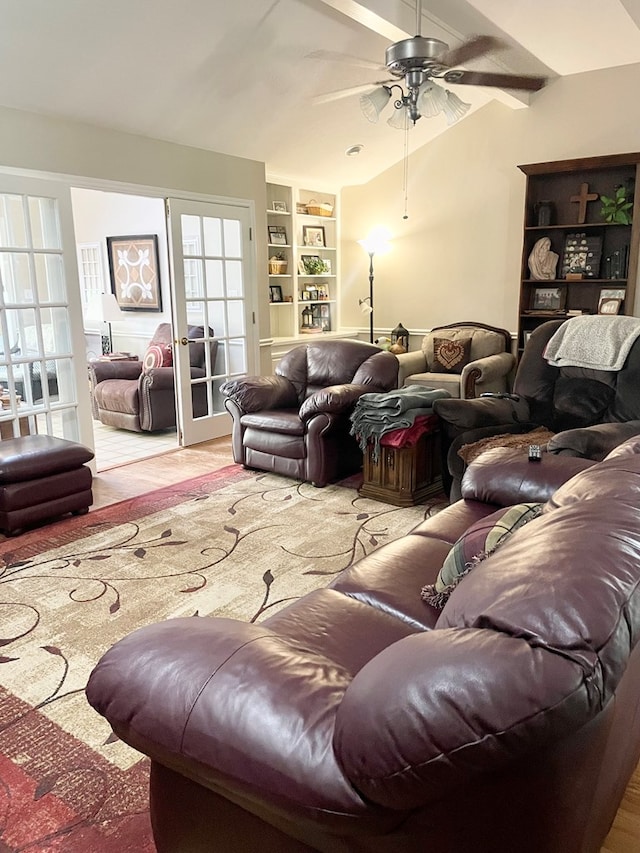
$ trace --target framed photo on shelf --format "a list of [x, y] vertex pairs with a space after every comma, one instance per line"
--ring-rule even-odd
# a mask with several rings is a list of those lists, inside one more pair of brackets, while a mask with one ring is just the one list
[[288, 212], [287, 205], [284, 201], [273, 201], [272, 211], [286, 213]]
[[523, 330], [523, 347], [527, 347], [526, 346], [530, 338], [533, 333], [533, 330]]
[[305, 246], [310, 246], [323, 248], [326, 246], [325, 237], [325, 230], [323, 226], [303, 226], [303, 242]]
[[618, 298], [605, 298], [600, 300], [598, 308], [598, 314], [605, 315], [616, 315], [620, 313], [622, 304], [622, 300]]
[[270, 302], [275, 303], [283, 303], [283, 296], [282, 289], [280, 285], [269, 285], [269, 294]]
[[111, 289], [116, 298], [118, 306], [122, 311], [134, 311], [160, 312], [162, 308], [159, 268], [158, 241], [157, 235], [136, 235], [106, 237]]
[[[626, 294], [625, 289], [613, 288], [604, 288], [600, 290], [598, 304], [598, 313], [613, 313], [615, 314], [620, 313], [624, 299]], [[603, 302], [616, 299], [619, 303], [617, 312], [610, 308], [606, 311], [602, 311]]]
[[532, 303], [531, 307], [533, 311], [560, 311], [564, 308], [566, 295], [565, 287], [536, 287], [533, 292]]
[[285, 226], [276, 226], [268, 225], [268, 231], [269, 243], [273, 245], [287, 245], [287, 238]]

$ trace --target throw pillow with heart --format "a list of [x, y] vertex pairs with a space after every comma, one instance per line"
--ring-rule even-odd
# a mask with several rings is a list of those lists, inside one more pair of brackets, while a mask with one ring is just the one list
[[445, 339], [436, 337], [434, 340], [434, 359], [431, 372], [441, 372], [461, 374], [464, 367], [468, 364], [470, 360], [471, 338]]

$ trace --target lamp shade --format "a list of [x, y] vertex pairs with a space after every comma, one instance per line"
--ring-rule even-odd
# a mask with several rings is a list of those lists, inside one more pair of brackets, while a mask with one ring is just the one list
[[408, 117], [407, 109], [404, 105], [398, 108], [394, 108], [393, 113], [387, 121], [387, 123], [391, 128], [404, 130], [407, 127]]
[[448, 125], [452, 125], [467, 113], [470, 108], [470, 104], [464, 102], [454, 93], [446, 90], [447, 97], [443, 109]]
[[368, 254], [384, 254], [391, 248], [389, 242], [390, 232], [383, 226], [375, 226], [370, 232], [366, 238], [358, 241], [363, 247]]
[[383, 110], [391, 97], [391, 90], [383, 85], [360, 97], [360, 104], [362, 112], [369, 121], [373, 123], [377, 122], [381, 111]]
[[122, 315], [115, 296], [113, 293], [103, 293], [101, 296], [101, 306], [102, 320], [105, 322], [115, 322], [122, 319]]
[[447, 101], [447, 92], [441, 87], [432, 81], [429, 81], [420, 87], [418, 106], [421, 115], [427, 117], [434, 117], [442, 112]]

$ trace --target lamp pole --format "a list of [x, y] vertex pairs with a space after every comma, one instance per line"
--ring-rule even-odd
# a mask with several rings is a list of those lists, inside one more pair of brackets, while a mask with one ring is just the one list
[[369, 333], [370, 343], [374, 343], [374, 316], [373, 309], [374, 305], [373, 300], [374, 273], [373, 259], [375, 252], [370, 250], [369, 255], [370, 260], [369, 271], [369, 303], [371, 311], [369, 316], [370, 334]]

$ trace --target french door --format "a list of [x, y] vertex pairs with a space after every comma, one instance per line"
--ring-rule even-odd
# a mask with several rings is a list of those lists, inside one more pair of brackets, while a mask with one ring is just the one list
[[[251, 284], [251, 215], [248, 207], [170, 198], [167, 203], [170, 256], [172, 275], [172, 301], [174, 340], [174, 359], [177, 382], [177, 404], [180, 444], [185, 446], [231, 433], [231, 420], [225, 409], [220, 387], [227, 379], [255, 371], [256, 365]], [[195, 341], [202, 342], [202, 338], [193, 336], [194, 327], [203, 327], [204, 347], [193, 346]], [[189, 360], [195, 350], [197, 363], [195, 369]]]
[[70, 194], [69, 188], [61, 183], [14, 175], [0, 172], [0, 410], [0, 435], [3, 439], [31, 433], [49, 434], [92, 445], [92, 434], [81, 309]]

